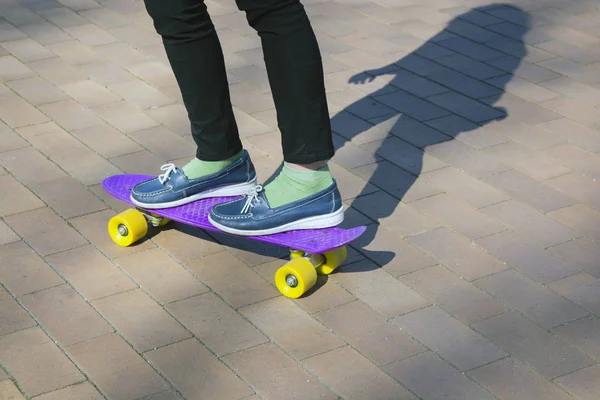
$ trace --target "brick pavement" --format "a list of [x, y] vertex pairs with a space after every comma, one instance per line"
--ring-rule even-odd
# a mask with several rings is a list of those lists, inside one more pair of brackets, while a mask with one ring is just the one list
[[[131, 248], [116, 247], [106, 233], [106, 221], [126, 206], [106, 196], [99, 183], [105, 176], [121, 172], [154, 174], [163, 162], [184, 162], [195, 153], [179, 91], [152, 23], [139, 0], [0, 0], [0, 385], [0, 399], [72, 400], [291, 399], [418, 399], [591, 400], [600, 398], [600, 33], [600, 6], [596, 0], [508, 0], [504, 4], [481, 0], [304, 0], [322, 49], [337, 154], [331, 165], [348, 208], [346, 226], [368, 224], [368, 232], [351, 246], [348, 263], [299, 300], [286, 299], [273, 287], [272, 276], [287, 254], [278, 249], [173, 224]], [[263, 179], [281, 162], [275, 114], [258, 39], [232, 0], [208, 2], [224, 48], [234, 106], [243, 139]]]

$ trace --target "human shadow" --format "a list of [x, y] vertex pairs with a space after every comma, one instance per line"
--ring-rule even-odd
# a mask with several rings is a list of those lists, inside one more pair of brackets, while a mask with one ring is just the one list
[[[391, 217], [401, 202], [427, 197], [426, 188], [414, 186], [421, 173], [443, 167], [424, 152], [427, 147], [453, 140], [468, 133], [473, 134], [488, 123], [506, 118], [508, 111], [496, 105], [527, 52], [523, 39], [530, 27], [530, 16], [520, 8], [505, 4], [494, 4], [473, 9], [454, 18], [444, 29], [414, 51], [397, 61], [377, 69], [365, 71], [352, 77], [348, 83], [359, 85], [378, 81], [387, 83], [377, 86], [376, 90], [346, 107], [331, 118], [333, 131], [348, 140], [336, 146], [336, 152], [345, 151], [349, 143], [360, 144], [379, 159], [376, 163], [351, 169], [369, 182], [351, 202], [350, 206], [374, 220], [365, 234], [355, 242], [355, 248], [381, 267], [387, 265], [395, 256], [394, 251], [366, 249], [374, 241], [383, 219]], [[393, 219], [395, 225], [389, 223], [387, 228], [401, 236], [406, 236], [407, 229], [402, 229], [402, 221]], [[494, 14], [506, 17], [510, 22], [497, 18]], [[373, 193], [373, 186], [385, 195]], [[485, 62], [495, 60], [490, 65]]]

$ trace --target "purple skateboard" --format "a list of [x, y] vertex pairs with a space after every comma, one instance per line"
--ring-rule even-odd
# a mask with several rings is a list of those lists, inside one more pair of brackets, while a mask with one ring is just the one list
[[[263, 236], [242, 236], [250, 239], [282, 246], [312, 254], [321, 254], [342, 247], [356, 239], [367, 229], [363, 225], [351, 229], [331, 228], [307, 230], [299, 230]], [[208, 215], [213, 205], [234, 199], [237, 197], [221, 197], [219, 198], [208, 198], [184, 205], [167, 209], [153, 210], [144, 210], [161, 217], [207, 230], [224, 233], [212, 225], [208, 219]], [[133, 205], [130, 199], [130, 189], [140, 182], [154, 177], [146, 175], [125, 174], [112, 176], [105, 179], [102, 184], [105, 191], [114, 197], [122, 201]]]

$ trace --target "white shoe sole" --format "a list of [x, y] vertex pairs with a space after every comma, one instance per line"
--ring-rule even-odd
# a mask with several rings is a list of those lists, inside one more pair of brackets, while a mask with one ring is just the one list
[[192, 202], [206, 198], [222, 197], [244, 195], [248, 193], [253, 188], [257, 186], [257, 176], [252, 181], [244, 183], [215, 188], [178, 200], [166, 203], [154, 204], [150, 203], [150, 204], [140, 202], [131, 197], [129, 198], [133, 204], [144, 209], [165, 209], [187, 204]]
[[209, 214], [209, 220], [212, 225], [224, 232], [236, 235], [247, 236], [261, 236], [296, 230], [319, 229], [327, 228], [336, 226], [343, 222], [344, 218], [344, 207], [342, 206], [341, 208], [333, 213], [306, 218], [283, 225], [278, 227], [261, 230], [244, 231], [224, 226], [212, 220]]

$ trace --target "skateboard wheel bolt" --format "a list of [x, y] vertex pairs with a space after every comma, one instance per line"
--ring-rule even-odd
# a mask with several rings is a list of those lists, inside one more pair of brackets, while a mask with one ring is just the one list
[[122, 224], [119, 224], [118, 229], [119, 234], [122, 236], [127, 236], [128, 234], [128, 230], [126, 226]]
[[294, 288], [297, 287], [298, 283], [298, 281], [296, 277], [294, 275], [288, 274], [286, 277], [286, 284], [290, 287]]

